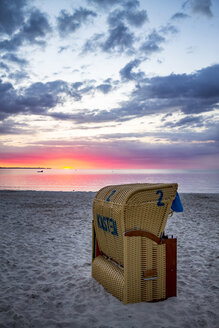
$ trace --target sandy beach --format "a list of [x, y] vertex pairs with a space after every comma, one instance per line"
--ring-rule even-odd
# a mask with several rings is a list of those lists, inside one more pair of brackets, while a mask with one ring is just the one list
[[219, 194], [180, 194], [185, 212], [176, 214], [168, 220], [166, 233], [178, 238], [178, 296], [161, 302], [153, 303], [142, 303], [125, 305], [105, 291], [91, 276], [91, 241], [92, 203], [95, 192], [62, 192], [0, 191], [0, 328], [8, 327], [25, 328], [59, 328], [96, 327], [103, 328], [118, 327], [149, 328], [204, 327], [218, 327], [219, 317], [219, 248], [218, 243], [219, 219]]

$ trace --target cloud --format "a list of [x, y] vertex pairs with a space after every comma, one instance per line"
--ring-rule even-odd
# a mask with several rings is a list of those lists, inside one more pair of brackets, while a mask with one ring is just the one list
[[211, 6], [212, 6], [211, 0], [193, 0], [192, 3], [192, 8], [194, 13], [199, 13], [205, 15], [209, 17], [212, 17], [213, 15], [211, 10]]
[[7, 66], [4, 62], [0, 62], [0, 68], [6, 71], [7, 72], [9, 72], [9, 68], [8, 65]]
[[174, 14], [171, 18], [173, 20], [183, 20], [190, 17], [189, 16], [189, 15], [186, 14], [181, 12], [178, 12]]
[[19, 24], [21, 25], [16, 27], [20, 29], [12, 35], [10, 39], [5, 39], [0, 42], [0, 50], [16, 51], [21, 46], [25, 44], [37, 44], [41, 46], [45, 45], [46, 43], [45, 39], [47, 35], [47, 33], [51, 32], [51, 28], [47, 18], [46, 14], [42, 13], [37, 9], [33, 9], [30, 13], [30, 15], [26, 21]]
[[93, 4], [100, 7], [104, 8], [113, 7], [111, 6], [119, 4], [123, 3], [123, 0], [87, 0], [88, 4]]
[[61, 53], [66, 50], [70, 48], [70, 46], [62, 46], [60, 47], [59, 48], [58, 53]]
[[5, 40], [1, 41], [0, 42], [0, 51], [4, 50], [7, 51], [17, 51], [20, 46], [21, 46], [23, 42], [22, 38], [20, 38], [20, 35], [16, 35], [16, 36], [10, 39]]
[[139, 66], [141, 62], [140, 60], [136, 59], [132, 61], [131, 61], [123, 67], [120, 71], [120, 73], [122, 80], [135, 80], [142, 79], [144, 77], [144, 73], [143, 72], [139, 72], [137, 73], [133, 72], [133, 69]]
[[[0, 58], [5, 61], [0, 63], [0, 67], [5, 70], [6, 73], [7, 71], [7, 79], [16, 81], [18, 83], [25, 79], [29, 79], [29, 75], [25, 69], [28, 64], [28, 62], [26, 59], [18, 57], [16, 54], [12, 53], [7, 53]], [[16, 69], [14, 65], [12, 65], [10, 64], [14, 64], [20, 68], [18, 69]], [[7, 61], [7, 65], [6, 63]]]
[[173, 128], [174, 127], [194, 127], [203, 127], [205, 125], [205, 121], [206, 119], [202, 116], [201, 116], [188, 115], [183, 118], [179, 120], [176, 122], [168, 122], [164, 124], [165, 127], [169, 127]]
[[11, 83], [7, 82], [3, 83], [1, 79], [0, 82], [0, 97], [1, 101], [0, 106], [0, 120], [1, 120], [5, 119], [8, 115], [9, 117], [13, 111], [13, 107], [14, 103], [13, 99], [16, 97], [16, 93]]
[[1, 0], [0, 3], [0, 34], [6, 34], [11, 35], [20, 27], [24, 20], [24, 10], [27, 3], [25, 0], [9, 0], [11, 1], [5, 0]]
[[22, 123], [23, 124], [15, 122], [12, 120], [6, 120], [8, 121], [0, 122], [0, 135], [15, 135], [31, 133], [29, 129], [24, 129], [26, 124]]
[[61, 10], [60, 14], [57, 18], [58, 29], [61, 36], [64, 36], [74, 32], [79, 29], [82, 25], [83, 24], [87, 22], [88, 17], [96, 17], [97, 15], [96, 13], [92, 11], [85, 8], [80, 7], [80, 8], [75, 10], [73, 14], [69, 14], [66, 10]]
[[27, 71], [26, 71], [22, 69], [23, 70], [11, 70], [11, 73], [8, 74], [8, 78], [14, 80], [18, 83], [23, 80], [29, 79], [29, 75], [28, 75]]
[[[215, 64], [217, 65], [210, 66], [197, 71], [191, 74], [172, 74], [168, 76], [160, 77], [154, 77], [150, 79], [145, 79], [146, 85], [141, 91], [141, 89], [135, 90], [141, 94], [145, 92], [145, 97], [162, 99], [166, 98], [173, 99], [177, 98], [193, 100], [194, 99], [206, 100], [212, 102], [212, 104], [216, 104], [219, 100], [219, 86], [217, 82], [219, 78], [219, 64]], [[202, 110], [200, 108], [200, 113]]]
[[175, 26], [169, 23], [167, 23], [167, 24], [161, 27], [160, 26], [159, 33], [165, 34], [163, 35], [171, 34], [175, 34], [179, 32], [178, 28]]
[[51, 28], [48, 21], [46, 14], [45, 14], [41, 12], [37, 9], [33, 10], [35, 11], [32, 11], [29, 18], [21, 30], [21, 36], [27, 41], [34, 43], [42, 42], [41, 39], [46, 37], [47, 33], [51, 31]]
[[101, 47], [103, 51], [108, 52], [116, 51], [117, 52], [123, 52], [127, 50], [132, 50], [133, 48], [134, 38], [135, 40], [134, 35], [129, 29], [129, 28], [122, 23], [119, 24], [119, 25], [114, 28], [110, 28], [108, 36], [105, 42], [101, 44]]
[[87, 2], [90, 6], [92, 4], [100, 8], [108, 10], [114, 6], [119, 6], [123, 8], [127, 11], [135, 11], [139, 8], [140, 4], [141, 3], [137, 0], [87, 0]]
[[100, 48], [103, 41], [102, 41], [104, 37], [104, 34], [100, 33], [96, 33], [88, 40], [85, 43], [82, 50], [82, 54], [86, 54], [91, 52], [95, 52], [98, 48]]
[[[49, 111], [55, 107], [55, 106], [64, 104], [68, 98], [76, 102], [81, 100], [83, 96], [90, 93], [96, 89], [94, 85], [95, 81], [89, 81], [70, 83], [61, 80], [57, 80], [45, 83], [39, 82], [31, 84], [29, 87], [15, 89], [11, 83], [6, 83], [0, 80], [0, 97], [1, 101], [0, 106], [0, 120], [4, 120], [8, 117], [23, 114], [42, 115], [50, 117], [59, 118], [65, 120], [73, 120], [77, 117], [81, 121], [81, 115], [83, 120], [83, 114], [78, 114], [74, 115], [62, 113], [53, 113]], [[102, 84], [96, 88], [104, 93], [110, 92], [110, 84]], [[22, 74], [22, 72], [17, 72], [17, 74]]]
[[112, 28], [122, 23], [125, 17], [124, 18], [125, 11], [122, 11], [121, 9], [117, 9], [113, 11], [108, 15], [107, 21], [110, 27]]
[[20, 58], [14, 54], [10, 53], [7, 53], [9, 54], [4, 54], [6, 55], [2, 56], [2, 59], [7, 61], [13, 63], [17, 64], [21, 66], [25, 66], [29, 63], [28, 62], [26, 59], [22, 58]]
[[169, 35], [173, 35], [179, 32], [178, 28], [172, 24], [168, 23], [166, 25], [162, 26], [160, 26], [158, 30], [154, 29], [153, 28], [152, 32], [147, 35], [145, 39], [141, 44], [139, 48], [140, 53], [142, 53], [147, 56], [151, 56], [153, 54], [161, 52], [163, 49], [162, 45], [166, 43], [168, 39]]
[[129, 7], [131, 8], [125, 8], [125, 10], [117, 9], [111, 12], [108, 17], [108, 24], [112, 27], [121, 23], [122, 22], [126, 21], [128, 24], [137, 27], [141, 27], [148, 19], [147, 11], [145, 10], [133, 10], [133, 7]]
[[140, 27], [148, 20], [147, 11], [145, 10], [136, 10], [139, 6], [139, 1], [127, 1], [121, 2], [123, 5], [122, 9], [117, 9], [111, 12], [108, 16], [107, 20], [110, 28], [108, 32], [108, 36], [106, 40], [102, 45], [102, 50], [107, 52], [113, 50], [117, 50], [118, 52], [122, 52], [128, 49], [130, 50], [133, 49], [133, 44], [135, 40], [135, 36], [133, 32], [130, 31], [128, 26]]
[[121, 23], [114, 27], [109, 29], [105, 39], [104, 40], [105, 35], [103, 33], [95, 34], [88, 40], [85, 43], [82, 50], [82, 54], [85, 54], [91, 52], [96, 52], [100, 48], [103, 52], [110, 53], [114, 52], [118, 53], [129, 52], [133, 52], [133, 46], [135, 39], [134, 33], [131, 32], [128, 27], [121, 22]]
[[144, 79], [132, 93], [132, 96], [129, 102], [122, 105], [129, 111], [129, 106], [138, 106], [138, 111], [137, 115], [141, 116], [161, 112], [173, 112], [179, 110], [186, 114], [196, 114], [211, 111], [218, 107], [219, 99], [219, 86], [217, 82], [219, 78], [219, 65], [214, 65], [203, 69], [191, 74], [172, 74], [168, 76], [159, 77], [159, 76], [148, 79]]
[[208, 17], [212, 17], [213, 15], [211, 8], [212, 4], [211, 0], [188, 0], [184, 2], [183, 7], [184, 8], [189, 7], [191, 8], [193, 13], [198, 14], [200, 14]]
[[49, 115], [47, 112], [48, 110], [53, 108], [58, 104], [62, 104], [66, 96], [67, 95], [77, 101], [81, 99], [81, 96], [72, 86], [65, 82], [60, 80], [55, 81], [46, 83], [45, 84], [40, 82], [32, 84], [32, 85], [25, 89], [15, 90], [11, 83], [5, 83], [0, 80], [0, 96], [1, 100], [0, 109], [0, 119], [2, 120], [12, 115], [16, 115], [20, 113], [25, 114], [34, 114], [38, 115], [41, 114], [45, 114]]
[[148, 22], [148, 16], [146, 10], [140, 10], [142, 11], [128, 12], [125, 14], [126, 18], [129, 24], [134, 26], [137, 27], [141, 27], [147, 20]]
[[72, 85], [75, 90], [77, 90], [83, 86], [83, 83], [79, 81], [78, 82], [74, 82]]
[[102, 93], [106, 94], [109, 93], [112, 89], [112, 85], [110, 84], [105, 83], [101, 84], [96, 87], [98, 89], [96, 90], [100, 90]]
[[147, 55], [151, 55], [151, 54], [156, 52], [160, 52], [162, 49], [160, 46], [161, 44], [165, 42], [165, 38], [155, 30], [147, 36], [146, 40], [144, 41], [140, 47], [140, 51], [141, 51]]
[[32, 84], [31, 86], [26, 89], [20, 101], [24, 106], [34, 114], [35, 110], [39, 113], [44, 112], [44, 110], [53, 108], [58, 104], [62, 104], [65, 100], [65, 96], [67, 95], [71, 97], [77, 101], [81, 99], [80, 94], [75, 91], [68, 83], [61, 80], [51, 81], [53, 82], [42, 83], [40, 82]]

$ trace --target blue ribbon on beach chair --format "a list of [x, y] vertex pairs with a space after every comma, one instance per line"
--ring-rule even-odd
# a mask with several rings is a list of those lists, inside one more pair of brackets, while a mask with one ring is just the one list
[[183, 206], [180, 199], [178, 192], [177, 191], [176, 196], [172, 204], [171, 209], [176, 212], [183, 212], [184, 208], [183, 210]]

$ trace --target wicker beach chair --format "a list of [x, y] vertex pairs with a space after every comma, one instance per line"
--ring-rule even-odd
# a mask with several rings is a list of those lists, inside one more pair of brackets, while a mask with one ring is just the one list
[[128, 185], [122, 185], [108, 186], [103, 188], [97, 193], [93, 203], [93, 237], [92, 260], [92, 276], [109, 292], [120, 300], [125, 304], [147, 301], [156, 301], [165, 299], [172, 296], [176, 296], [176, 238], [169, 239], [164, 237], [164, 231], [168, 216], [170, 212], [172, 204], [177, 192], [177, 184], [130, 184]]

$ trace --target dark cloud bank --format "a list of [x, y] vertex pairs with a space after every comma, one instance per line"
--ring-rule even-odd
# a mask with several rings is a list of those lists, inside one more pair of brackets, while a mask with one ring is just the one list
[[211, 111], [218, 107], [219, 99], [219, 65], [214, 65], [200, 70], [192, 74], [172, 74], [168, 76], [161, 77], [145, 78], [144, 72], [132, 73], [133, 68], [139, 65], [139, 61], [132, 61], [123, 68], [120, 72], [122, 79], [131, 80], [138, 80], [136, 87], [131, 93], [129, 101], [124, 102], [117, 108], [112, 108], [109, 112], [103, 109], [99, 109], [91, 111], [85, 110], [77, 114], [73, 111], [71, 114], [54, 113], [49, 111], [57, 105], [65, 102], [66, 97], [70, 97], [74, 101], [78, 101], [82, 99], [83, 95], [95, 90], [99, 90], [105, 93], [109, 93], [114, 86], [110, 83], [104, 83], [97, 86], [80, 82], [72, 84], [59, 80], [46, 83], [34, 83], [27, 88], [15, 89], [11, 83], [5, 83], [0, 80], [0, 96], [1, 100], [0, 109], [0, 115], [2, 120], [10, 116], [20, 114], [48, 115], [55, 118], [72, 120], [78, 123], [102, 122], [115, 121], [124, 121], [153, 114], [162, 113], [172, 113], [176, 111], [180, 111], [185, 114], [198, 114]]

